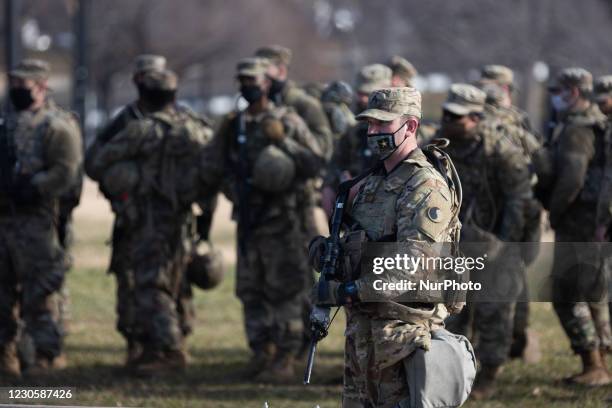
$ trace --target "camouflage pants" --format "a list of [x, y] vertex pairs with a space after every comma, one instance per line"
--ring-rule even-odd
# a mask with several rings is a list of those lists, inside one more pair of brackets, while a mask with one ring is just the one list
[[274, 343], [280, 353], [296, 354], [301, 346], [304, 329], [302, 317], [305, 295], [311, 288], [312, 273], [308, 264], [304, 241], [298, 225], [293, 224], [272, 233], [253, 233], [246, 244], [246, 250], [244, 254], [239, 248], [236, 284], [236, 292], [243, 305], [246, 334], [250, 348], [256, 352], [267, 343]]
[[[607, 274], [602, 263], [598, 271], [593, 271], [591, 266], [586, 265], [580, 261], [581, 257], [590, 258], [582, 244], [579, 252], [572, 253], [567, 245], [555, 247], [555, 257], [553, 267], [553, 305], [563, 328], [570, 341], [573, 351], [579, 353], [600, 348], [610, 349], [612, 345], [612, 336], [610, 326], [610, 316], [607, 289]], [[556, 242], [587, 242], [591, 239], [590, 234], [579, 233], [581, 231], [566, 231], [562, 229], [557, 229], [556, 234]]]
[[17, 340], [20, 333], [20, 327], [23, 321], [25, 330], [22, 334], [28, 336], [32, 341], [37, 354], [50, 359], [60, 355], [63, 345], [63, 331], [54, 318], [52, 312], [51, 295], [61, 287], [66, 269], [64, 255], [58, 241], [56, 229], [50, 216], [39, 215], [0, 217], [0, 344], [7, 344]]
[[[130, 259], [132, 249], [130, 233], [127, 231], [113, 230], [113, 241], [110, 267], [109, 272], [115, 275], [117, 288], [116, 291], [116, 305], [117, 321], [116, 325], [117, 329], [129, 343], [136, 340], [135, 335], [135, 324], [137, 317], [136, 310], [135, 287], [135, 278]], [[193, 295], [190, 283], [184, 277], [176, 304], [177, 312], [179, 316], [181, 331], [184, 337], [191, 334], [193, 330], [195, 318], [195, 309], [193, 303]]]
[[133, 274], [133, 308], [135, 321], [128, 323], [133, 324], [134, 338], [146, 348], [156, 351], [169, 351], [182, 349], [184, 337], [179, 311], [182, 307], [179, 298], [185, 277], [185, 270], [190, 254], [186, 219], [186, 215], [168, 215], [162, 216], [153, 214], [152, 222], [135, 228], [131, 234], [131, 248], [130, 257]]

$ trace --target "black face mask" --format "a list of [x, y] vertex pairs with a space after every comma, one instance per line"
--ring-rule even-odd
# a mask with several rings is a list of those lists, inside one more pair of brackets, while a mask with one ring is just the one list
[[175, 91], [155, 89], [151, 89], [140, 84], [139, 83], [138, 87], [140, 98], [154, 111], [159, 110], [166, 106], [174, 101], [175, 97]]
[[16, 110], [20, 111], [28, 109], [34, 102], [31, 89], [23, 87], [14, 87], [9, 89], [9, 97]]
[[259, 101], [263, 96], [263, 91], [259, 86], [255, 85], [242, 85], [240, 88], [240, 92], [243, 98], [250, 104]]
[[271, 85], [268, 93], [270, 98], [274, 99], [276, 95], [280, 94], [283, 89], [285, 85], [286, 81], [282, 81], [275, 79], [271, 79]]

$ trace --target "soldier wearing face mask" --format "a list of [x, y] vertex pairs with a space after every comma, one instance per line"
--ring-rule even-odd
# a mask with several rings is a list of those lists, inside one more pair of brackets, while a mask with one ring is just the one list
[[[152, 74], [163, 71], [166, 66], [166, 57], [146, 54], [136, 57], [132, 80], [138, 91], [138, 99], [127, 105], [101, 129], [95, 140], [86, 150], [85, 169], [88, 176], [99, 183], [100, 190], [110, 202], [115, 218], [111, 241], [111, 257], [108, 271], [117, 278], [117, 328], [127, 342], [126, 367], [130, 368], [142, 352], [143, 345], [135, 338], [135, 325], [137, 320], [134, 293], [134, 275], [130, 255], [133, 244], [133, 230], [130, 225], [129, 207], [125, 191], [125, 184], [136, 178], [135, 168], [129, 164], [121, 163], [106, 167], [92, 165], [97, 161], [104, 146], [131, 123], [144, 120], [166, 102], [167, 92], [152, 88], [147, 83], [147, 78]], [[194, 310], [191, 291], [188, 283], [184, 281], [177, 305], [177, 309], [180, 316], [182, 333], [186, 336], [193, 330]], [[198, 234], [204, 237], [208, 235], [209, 222], [200, 222], [211, 217], [215, 205], [212, 201], [202, 208], [204, 214], [197, 219]], [[197, 121], [204, 120], [182, 106], [175, 105], [184, 113]]]
[[[361, 121], [346, 132], [337, 142], [335, 151], [324, 181], [322, 196], [322, 205], [327, 214], [331, 214], [337, 187], [340, 183], [356, 176], [373, 166], [378, 158], [367, 144], [367, 123]], [[355, 90], [356, 90], [354, 104], [358, 112], [366, 110], [370, 93], [378, 89], [391, 87], [392, 70], [383, 64], [372, 64], [363, 67], [357, 74]]]
[[245, 326], [248, 344], [253, 354], [244, 374], [247, 378], [265, 382], [294, 382], [295, 359], [302, 345], [304, 327], [302, 314], [304, 299], [313, 279], [312, 272], [308, 266], [305, 243], [307, 239], [301, 226], [299, 194], [304, 185], [317, 175], [324, 158], [324, 153], [303, 120], [289, 107], [275, 105], [269, 98], [271, 81], [267, 74], [270, 62], [263, 58], [246, 58], [237, 64], [237, 74], [241, 95], [249, 104], [246, 110], [233, 112], [224, 117], [205, 156], [201, 161], [202, 184], [210, 191], [220, 189], [233, 202], [233, 217], [237, 222], [237, 236], [238, 242], [236, 292], [243, 306]]
[[[0, 356], [0, 377], [18, 377], [23, 370], [32, 375], [42, 374], [50, 369], [63, 367], [67, 364], [62, 351], [64, 332], [53, 315], [50, 301], [52, 294], [61, 288], [67, 267], [63, 250], [60, 245], [56, 228], [60, 196], [75, 183], [82, 160], [81, 137], [73, 119], [64, 111], [55, 107], [53, 101], [47, 98], [50, 66], [42, 60], [28, 59], [21, 62], [9, 75], [9, 97], [14, 113], [2, 116], [0, 134]], [[17, 356], [17, 343], [26, 337], [31, 339], [35, 355], [23, 354], [21, 360]]]
[[[591, 100], [593, 89], [592, 75], [584, 69], [575, 67], [562, 70], [557, 77], [558, 91], [550, 99], [557, 112], [559, 121], [553, 132], [548, 148], [550, 163], [550, 173], [542, 180], [549, 180], [547, 200], [544, 204], [548, 207], [551, 226], [555, 231], [555, 242], [592, 242], [598, 240], [598, 226], [597, 208], [605, 172], [607, 152], [609, 148], [605, 139], [606, 117]], [[598, 275], [582, 273], [567, 265], [579, 264], [575, 258], [567, 259], [567, 245], [555, 249], [555, 261], [553, 265], [553, 306], [570, 341], [573, 351], [581, 357], [583, 372], [565, 379], [571, 383], [595, 386], [610, 384], [611, 378], [605, 366], [605, 356], [612, 345], [605, 274], [600, 268]], [[578, 288], [590, 285], [589, 293], [582, 293]]]
[[[507, 254], [501, 250], [496, 250], [497, 256], [492, 249], [503, 248], [503, 241], [518, 242], [523, 238], [525, 219], [525, 206], [532, 196], [527, 160], [520, 149], [513, 145], [510, 138], [503, 134], [504, 129], [494, 120], [484, 118], [484, 109], [486, 94], [474, 86], [466, 84], [452, 84], [447, 100], [444, 104], [440, 135], [451, 140], [447, 150], [457, 169], [463, 188], [463, 201], [459, 217], [463, 225], [461, 241], [486, 244], [486, 252], [490, 252], [487, 264], [490, 271], [512, 283], [512, 292], [505, 295], [510, 298], [518, 298], [524, 279], [524, 267], [520, 258], [515, 262], [507, 262]], [[507, 360], [511, 345], [515, 302], [498, 302], [490, 301], [468, 302], [467, 308], [459, 315], [446, 323], [450, 331], [469, 334], [473, 331], [478, 333], [476, 353], [481, 365], [472, 394], [472, 398], [487, 398], [495, 394], [495, 381], [503, 363]]]

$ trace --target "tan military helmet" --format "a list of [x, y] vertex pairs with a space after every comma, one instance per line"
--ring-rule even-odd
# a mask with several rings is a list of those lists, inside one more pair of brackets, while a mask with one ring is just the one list
[[593, 78], [591, 73], [585, 69], [580, 67], [572, 67], [561, 70], [557, 76], [557, 83], [562, 87], [576, 87], [582, 91], [588, 93], [593, 90]]
[[612, 75], [607, 75], [598, 78], [594, 84], [594, 95], [596, 100], [604, 100], [608, 98], [612, 98]]
[[402, 57], [397, 55], [392, 56], [387, 65], [391, 68], [392, 72], [392, 76], [400, 78], [406, 82], [406, 84], [411, 85], [412, 80], [418, 73], [415, 67], [409, 61]]
[[391, 68], [381, 64], [372, 64], [363, 67], [358, 73], [356, 81], [356, 89], [358, 93], [369, 94], [378, 89], [391, 87], [392, 72]]
[[161, 71], [165, 69], [167, 62], [166, 58], [160, 55], [148, 54], [143, 54], [136, 57], [134, 64], [134, 74], [142, 73], [152, 71]]
[[9, 72], [9, 76], [17, 78], [25, 79], [40, 80], [47, 80], [49, 77], [51, 68], [49, 63], [39, 59], [24, 59], [12, 70]]
[[252, 184], [257, 188], [265, 192], [278, 193], [288, 190], [294, 180], [296, 171], [295, 164], [292, 158], [275, 145], [269, 145], [261, 151], [254, 164], [253, 171]]
[[480, 81], [481, 83], [492, 82], [498, 85], [503, 86], [513, 86], [514, 80], [514, 72], [509, 67], [502, 65], [492, 64], [484, 65], [481, 69], [481, 76]]
[[472, 85], [463, 83], [456, 83], [451, 85], [447, 98], [443, 105], [443, 109], [457, 115], [464, 116], [473, 113], [483, 113], [486, 99], [486, 93]]
[[176, 91], [178, 86], [178, 76], [172, 71], [166, 69], [162, 70], [153, 70], [145, 72], [143, 75], [142, 83], [149, 89], [154, 89], [168, 91]]
[[236, 70], [237, 72], [236, 77], [252, 77], [256, 78], [265, 75], [268, 69], [270, 62], [267, 58], [254, 57], [250, 57], [248, 58], [244, 58], [239, 61], [236, 66]]
[[391, 121], [404, 115], [414, 116], [421, 119], [421, 95], [419, 91], [411, 87], [393, 87], [389, 88], [378, 89], [371, 94], [368, 101], [367, 109], [356, 116], [356, 120], [361, 120], [374, 119], [382, 121]]
[[272, 64], [277, 65], [284, 65], [288, 67], [290, 65], [292, 58], [292, 52], [289, 48], [279, 45], [270, 45], [259, 48], [255, 51], [255, 57], [264, 58], [268, 59]]

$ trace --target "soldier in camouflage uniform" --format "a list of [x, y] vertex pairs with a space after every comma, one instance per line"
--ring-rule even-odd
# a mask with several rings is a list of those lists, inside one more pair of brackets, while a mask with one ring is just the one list
[[[346, 236], [366, 235], [365, 241], [386, 240], [419, 243], [425, 247], [433, 242], [453, 242], [457, 239], [460, 226], [458, 219], [459, 207], [457, 192], [417, 145], [416, 135], [421, 113], [421, 95], [413, 87], [378, 89], [371, 94], [367, 110], [357, 116], [357, 120], [366, 120], [368, 124], [368, 141], [371, 147], [383, 161], [380, 166], [351, 189], [349, 200], [345, 205], [352, 221]], [[408, 390], [412, 381], [408, 367], [414, 356], [429, 350], [432, 344], [432, 333], [443, 328], [443, 320], [451, 311], [458, 312], [462, 304], [426, 303], [400, 303], [391, 300], [401, 295], [401, 291], [379, 292], [379, 302], [367, 302], [372, 289], [369, 277], [361, 275], [347, 281], [320, 281], [314, 291], [317, 305], [343, 305], [347, 315], [343, 399], [342, 407], [403, 407], [414, 406], [410, 402], [414, 389]], [[320, 242], [327, 238], [320, 237], [311, 244], [311, 258], [316, 269], [321, 249]], [[405, 279], [407, 274], [404, 270], [400, 275], [376, 275], [384, 280]], [[444, 384], [446, 390], [459, 388], [460, 378], [453, 378], [453, 384]], [[321, 298], [320, 293], [329, 293], [328, 299]], [[350, 270], [360, 269], [351, 263]], [[328, 286], [321, 292], [319, 285]]]
[[[361, 121], [346, 132], [337, 142], [333, 157], [325, 178], [322, 196], [323, 209], [330, 215], [336, 193], [337, 186], [342, 182], [358, 175], [373, 166], [377, 159], [372, 152], [367, 143], [367, 123]], [[356, 93], [355, 104], [358, 111], [364, 111], [367, 107], [368, 100], [370, 93], [377, 89], [385, 88], [391, 86], [392, 70], [381, 64], [373, 64], [363, 67], [359, 72], [356, 79]]]
[[[555, 232], [556, 242], [592, 242], [596, 240], [597, 220], [597, 205], [605, 168], [606, 148], [604, 137], [607, 118], [590, 99], [593, 88], [592, 75], [582, 68], [568, 68], [561, 71], [557, 79], [561, 91], [553, 100], [560, 114], [560, 121], [555, 130], [549, 147], [552, 172], [542, 179], [551, 180], [549, 200], [545, 204], [549, 210], [550, 223]], [[567, 379], [573, 383], [595, 386], [609, 384], [611, 380], [602, 357], [612, 344], [605, 278], [603, 272], [596, 282], [592, 282], [601, 293], [577, 293], [577, 283], [584, 284], [589, 277], [580, 275], [581, 282], [576, 282], [571, 278], [576, 273], [575, 268], [568, 267], [566, 247], [556, 247], [553, 269], [553, 305], [563, 327], [570, 340], [573, 351], [581, 356], [583, 372]]]
[[[350, 85], [343, 81], [334, 81], [327, 85], [324, 89], [321, 96], [322, 105], [329, 121], [334, 138], [334, 143], [337, 144], [340, 139], [351, 129], [357, 124], [351, 109], [354, 97], [353, 91]], [[334, 146], [334, 151], [337, 149]]]
[[[53, 102], [46, 99], [49, 64], [39, 60], [23, 60], [9, 75], [9, 95], [16, 114], [3, 117], [1, 152], [0, 233], [0, 342], [0, 375], [19, 376], [23, 368], [33, 375], [66, 365], [62, 352], [63, 333], [52, 313], [49, 297], [62, 286], [66, 267], [65, 256], [59, 242], [55, 225], [58, 214], [59, 197], [75, 182], [82, 157], [81, 136], [65, 112], [55, 108]], [[35, 350], [34, 361], [18, 361], [16, 346], [21, 336], [29, 337]]]
[[[499, 84], [492, 82], [486, 82], [481, 85], [481, 89], [486, 93], [485, 116], [490, 120], [497, 122], [502, 134], [506, 136], [512, 144], [521, 150], [528, 163], [532, 187], [534, 190], [537, 183], [537, 176], [534, 170], [533, 159], [539, 153], [542, 146], [538, 138], [524, 128], [517, 126], [514, 117], [506, 112], [513, 112], [503, 106], [507, 98], [507, 91]], [[513, 335], [513, 340], [510, 352], [510, 358], [523, 358], [525, 362], [536, 363], [540, 357], [538, 336], [534, 331], [528, 329], [529, 319], [529, 302], [517, 302], [514, 316]], [[525, 232], [521, 242], [532, 242], [533, 244], [523, 247], [524, 253], [525, 266], [531, 264], [537, 256], [539, 249], [539, 243], [541, 236], [541, 221], [542, 207], [540, 202], [534, 197], [525, 208]], [[519, 298], [528, 299], [527, 279], [525, 274], [523, 291]]]
[[387, 65], [391, 68], [392, 72], [391, 86], [395, 87], [399, 87], [412, 86], [412, 80], [418, 73], [414, 66], [411, 63], [401, 56], [396, 55], [392, 56]]
[[503, 118], [502, 122], [508, 123], [525, 130], [535, 136], [539, 139], [539, 135], [533, 130], [527, 114], [513, 104], [512, 97], [515, 88], [514, 81], [514, 72], [507, 66], [490, 64], [492, 65], [486, 65], [481, 68], [481, 76], [479, 81], [479, 85], [483, 85], [488, 83], [492, 83], [502, 88], [503, 96], [500, 101], [498, 109], [497, 116]]
[[155, 70], [143, 76], [142, 85], [147, 91], [148, 116], [143, 120], [129, 122], [126, 127], [101, 147], [89, 165], [94, 175], [121, 168], [125, 179], [122, 186], [115, 184], [111, 194], [122, 198], [122, 213], [131, 237], [128, 268], [133, 272], [134, 285], [132, 290], [134, 313], [138, 317], [132, 324], [134, 338], [143, 348], [142, 354], [131, 363], [137, 374], [156, 374], [168, 369], [183, 369], [187, 362], [179, 299], [185, 280], [184, 276], [192, 251], [191, 229], [192, 203], [200, 202], [198, 165], [202, 149], [212, 136], [212, 132], [205, 122], [191, 112], [176, 106], [177, 77], [170, 70]]
[[223, 119], [216, 133], [207, 157], [202, 160], [202, 179], [207, 188], [220, 188], [234, 204], [234, 216], [238, 224], [238, 258], [236, 284], [236, 292], [243, 305], [246, 334], [253, 356], [246, 370], [248, 376], [264, 382], [279, 382], [294, 381], [294, 359], [302, 344], [304, 329], [302, 303], [314, 278], [307, 262], [304, 232], [300, 224], [299, 192], [303, 185], [316, 176], [324, 160], [324, 153], [304, 122], [291, 108], [284, 106], [277, 107], [268, 97], [271, 81], [267, 76], [269, 61], [263, 58], [246, 58], [237, 64], [237, 77], [240, 82], [240, 92], [249, 105], [245, 111], [233, 112]]
[[[460, 218], [463, 225], [462, 242], [486, 242], [492, 247], [499, 247], [502, 241], [519, 242], [522, 238], [525, 219], [525, 203], [532, 198], [530, 180], [527, 161], [520, 150], [512, 144], [495, 121], [485, 119], [483, 115], [486, 96], [484, 92], [469, 84], [452, 84], [444, 106], [440, 135], [452, 141], [447, 150], [454, 162], [463, 185], [463, 202]], [[460, 318], [449, 321], [449, 330], [457, 332], [467, 332], [471, 323], [467, 317], [473, 313], [474, 330], [478, 333], [477, 355], [481, 363], [481, 367], [472, 396], [476, 398], [490, 397], [495, 391], [494, 382], [502, 364], [506, 361], [511, 344], [515, 302], [481, 302], [468, 303]], [[524, 273], [524, 266], [505, 262], [504, 255], [499, 255], [497, 261], [491, 256], [487, 261], [496, 263], [489, 268], [499, 275], [505, 274], [520, 287]], [[517, 298], [520, 291], [507, 296]]]

